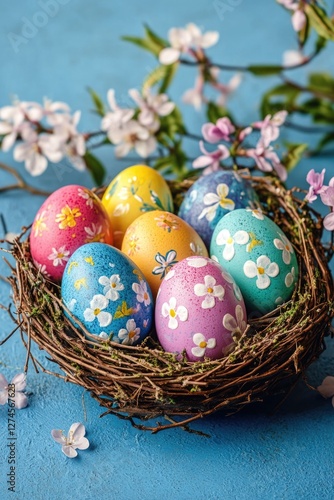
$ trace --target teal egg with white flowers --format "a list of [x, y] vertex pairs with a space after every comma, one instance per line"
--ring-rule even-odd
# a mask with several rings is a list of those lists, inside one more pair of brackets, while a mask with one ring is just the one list
[[282, 230], [273, 221], [258, 210], [248, 209], [238, 209], [225, 215], [218, 223], [215, 229], [211, 240], [210, 251], [211, 258], [218, 261], [233, 277], [240, 289], [245, 302], [248, 314], [260, 316], [270, 312], [283, 303], [290, 299], [294, 290], [299, 275], [297, 258], [293, 246]]
[[119, 250], [112, 246], [104, 243], [93, 242], [80, 246], [72, 255], [67, 263], [62, 277], [61, 290], [62, 301], [66, 307], [65, 313], [75, 327], [80, 328], [77, 319], [85, 327], [89, 334], [95, 335], [103, 339], [107, 339], [127, 345], [136, 345], [142, 342], [149, 334], [152, 328], [154, 309], [152, 293], [148, 284], [142, 273], [133, 261]]

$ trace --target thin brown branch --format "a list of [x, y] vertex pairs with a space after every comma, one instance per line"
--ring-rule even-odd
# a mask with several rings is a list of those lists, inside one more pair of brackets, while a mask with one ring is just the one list
[[30, 193], [30, 194], [44, 196], [49, 196], [51, 193], [47, 191], [36, 188], [28, 184], [18, 172], [14, 168], [7, 165], [1, 162], [0, 163], [0, 170], [3, 170], [10, 174], [15, 178], [17, 182], [6, 186], [0, 186], [0, 193], [9, 191], [14, 190], [24, 190]]

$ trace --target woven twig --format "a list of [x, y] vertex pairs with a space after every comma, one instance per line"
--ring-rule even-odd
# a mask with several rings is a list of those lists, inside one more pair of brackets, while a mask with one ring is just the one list
[[[16, 310], [15, 321], [20, 327], [22, 339], [27, 349], [27, 363], [30, 358], [35, 367], [84, 387], [105, 409], [104, 415], [110, 413], [129, 420], [138, 428], [156, 432], [170, 427], [187, 426], [190, 422], [221, 409], [234, 412], [256, 401], [288, 391], [305, 372], [306, 368], [324, 351], [324, 336], [328, 333], [333, 315], [333, 283], [328, 264], [330, 248], [326, 250], [322, 244], [322, 218], [297, 197], [296, 189], [288, 191], [275, 179], [260, 177], [251, 179], [263, 205], [264, 212], [278, 224], [293, 244], [299, 263], [299, 280], [291, 300], [266, 316], [250, 320], [246, 331], [228, 356], [219, 360], [190, 363], [164, 351], [149, 338], [142, 346], [126, 346], [103, 340], [96, 341], [83, 327], [77, 331], [63, 313], [63, 305], [60, 298], [60, 287], [45, 279], [32, 263], [27, 239], [23, 241], [28, 229], [13, 243], [11, 252], [16, 260], [16, 267], [11, 267], [10, 281]], [[62, 370], [64, 375], [45, 370], [30, 352], [31, 339], [37, 343]], [[191, 180], [180, 183], [170, 183], [176, 207], [180, 202], [184, 193], [191, 185]], [[165, 417], [164, 423], [150, 424], [147, 420]]]

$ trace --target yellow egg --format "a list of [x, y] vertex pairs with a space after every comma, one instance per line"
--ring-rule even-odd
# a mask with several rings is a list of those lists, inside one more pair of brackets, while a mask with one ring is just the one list
[[167, 211], [152, 211], [143, 214], [134, 221], [128, 228], [125, 233], [121, 250], [134, 261], [141, 270], [150, 286], [150, 287], [155, 298], [162, 280], [170, 270], [173, 265], [185, 258], [194, 255], [201, 255], [207, 257], [208, 255], [204, 242], [195, 230], [187, 223], [177, 216]]
[[132, 222], [143, 213], [155, 210], [166, 210], [173, 213], [173, 201], [170, 189], [166, 182], [159, 172], [145, 165], [134, 165], [123, 170], [112, 180], [105, 192], [102, 199], [102, 203], [108, 212], [113, 230], [114, 244], [117, 248], [121, 248], [121, 246], [125, 231]]

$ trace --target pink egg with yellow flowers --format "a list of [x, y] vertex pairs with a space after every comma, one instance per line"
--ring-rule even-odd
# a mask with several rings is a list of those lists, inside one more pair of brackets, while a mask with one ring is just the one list
[[75, 250], [84, 244], [94, 242], [104, 242], [109, 244], [113, 243], [112, 231], [109, 217], [99, 198], [88, 188], [78, 185], [67, 185], [57, 190], [47, 198], [38, 211], [33, 222], [30, 235], [30, 252], [35, 265], [45, 276], [57, 282], [61, 280], [67, 262]]

